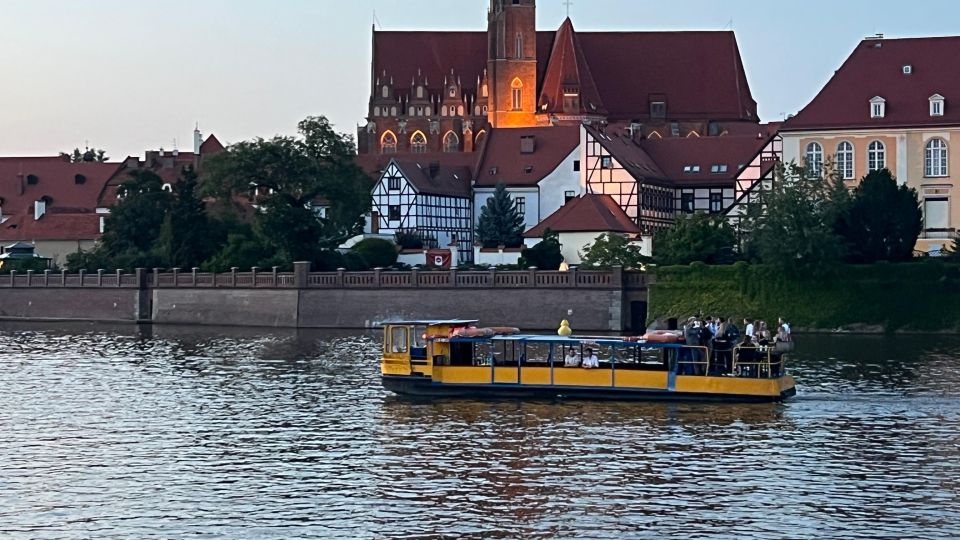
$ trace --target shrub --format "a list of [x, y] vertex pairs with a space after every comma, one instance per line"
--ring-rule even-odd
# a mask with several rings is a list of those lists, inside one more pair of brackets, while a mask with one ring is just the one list
[[397, 262], [398, 254], [396, 245], [386, 240], [375, 238], [368, 238], [357, 243], [352, 249], [350, 254], [360, 257], [364, 261], [366, 269], [375, 268], [379, 267], [384, 268], [392, 266]]

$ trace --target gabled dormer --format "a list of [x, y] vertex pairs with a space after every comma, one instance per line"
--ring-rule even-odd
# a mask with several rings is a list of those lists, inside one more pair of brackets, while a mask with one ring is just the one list
[[886, 101], [883, 97], [875, 96], [870, 101], [870, 117], [879, 119], [885, 117]]
[[945, 113], [945, 97], [939, 94], [935, 94], [929, 97], [929, 112], [931, 117], [942, 117]]

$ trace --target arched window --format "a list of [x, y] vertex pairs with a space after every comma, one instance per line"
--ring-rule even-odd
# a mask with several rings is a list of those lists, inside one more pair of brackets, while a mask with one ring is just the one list
[[450, 107], [449, 105], [449, 116], [457, 116], [457, 111], [456, 106], [451, 105]]
[[846, 141], [842, 141], [837, 148], [836, 158], [837, 170], [843, 180], [849, 180], [854, 178], [854, 152], [852, 144]]
[[382, 88], [382, 97], [384, 98], [388, 98], [389, 96], [389, 90], [388, 86], [384, 85]]
[[411, 150], [412, 153], [427, 153], [427, 138], [421, 131], [417, 131], [412, 135], [410, 140]]
[[424, 90], [423, 86], [418, 86], [417, 89], [416, 94], [418, 99], [422, 99], [424, 95]]
[[459, 138], [456, 133], [452, 131], [448, 131], [445, 135], [443, 139], [443, 148], [444, 152], [451, 153], [459, 151]]
[[476, 135], [474, 144], [475, 148], [479, 147], [481, 143], [485, 140], [487, 134], [485, 130], [481, 130]]
[[392, 154], [396, 153], [397, 149], [397, 140], [396, 136], [393, 132], [388, 130], [382, 134], [380, 142], [382, 154]]
[[396, 106], [392, 106], [390, 110], [390, 115], [396, 117], [398, 111]]
[[515, 59], [523, 59], [523, 37], [522, 33], [516, 33], [516, 39], [515, 48], [516, 46], [515, 55]]
[[373, 116], [376, 117], [380, 116], [380, 108], [379, 106], [375, 106], [373, 112]]
[[461, 105], [457, 107], [457, 115], [459, 116], [463, 116], [464, 114], [464, 109], [463, 105]]
[[512, 90], [512, 110], [517, 111], [522, 110], [522, 93], [523, 83], [519, 78], [515, 78], [512, 82], [511, 86]]
[[811, 142], [806, 146], [805, 161], [806, 165], [811, 173], [816, 176], [822, 175], [823, 159], [823, 148], [818, 142]]
[[948, 175], [948, 148], [945, 141], [939, 138], [935, 138], [928, 141], [925, 148], [925, 176], [930, 177], [944, 177]]
[[484, 97], [488, 97], [488, 86], [485, 82], [482, 86], [482, 96]]
[[885, 145], [880, 141], [872, 141], [868, 147], [868, 173], [886, 168], [885, 155]]

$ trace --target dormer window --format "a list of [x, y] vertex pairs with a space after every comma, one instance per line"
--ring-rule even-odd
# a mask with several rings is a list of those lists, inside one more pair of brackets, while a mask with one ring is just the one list
[[871, 118], [885, 118], [885, 99], [879, 96], [876, 96], [870, 100], [870, 106]]
[[931, 117], [938, 117], [944, 115], [945, 105], [945, 99], [942, 95], [936, 94], [929, 98], [929, 108]]

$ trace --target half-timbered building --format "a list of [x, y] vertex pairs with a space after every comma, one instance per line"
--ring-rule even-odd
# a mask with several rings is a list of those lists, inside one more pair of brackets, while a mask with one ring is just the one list
[[392, 158], [383, 169], [373, 190], [372, 226], [374, 232], [386, 235], [395, 235], [400, 232], [408, 232], [418, 235], [429, 248], [445, 247], [456, 244], [459, 248], [459, 262], [473, 262], [473, 214], [470, 194], [471, 172], [470, 167], [433, 162], [424, 167], [418, 162]]

